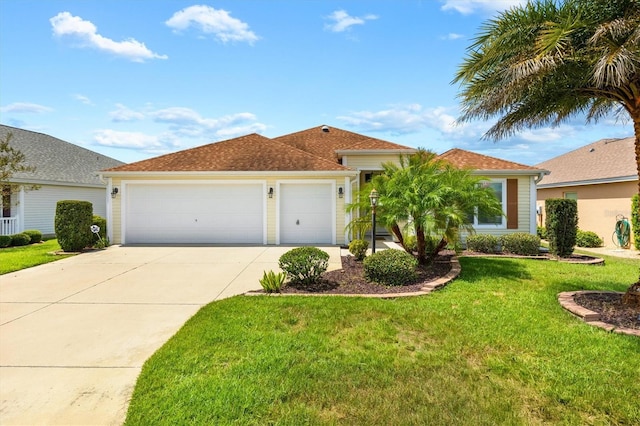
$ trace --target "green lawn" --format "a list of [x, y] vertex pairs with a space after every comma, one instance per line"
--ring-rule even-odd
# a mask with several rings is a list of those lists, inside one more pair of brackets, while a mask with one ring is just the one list
[[0, 249], [0, 275], [58, 260], [72, 255], [54, 255], [50, 253], [61, 249], [56, 239], [52, 239], [41, 243], [25, 246], [4, 248]]
[[210, 304], [198, 312], [172, 339], [144, 364], [129, 409], [126, 424], [202, 424], [299, 425], [303, 424], [418, 425], [640, 424], [640, 338], [614, 334], [586, 325], [562, 309], [556, 299], [558, 292], [582, 289], [623, 290], [638, 279], [638, 261], [606, 257], [606, 266], [573, 265], [548, 261], [476, 258], [461, 258], [462, 276], [444, 289], [426, 296], [391, 300], [335, 297], [237, 297]]

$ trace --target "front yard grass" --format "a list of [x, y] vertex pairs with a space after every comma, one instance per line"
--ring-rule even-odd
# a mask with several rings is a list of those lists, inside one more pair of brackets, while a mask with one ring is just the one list
[[606, 266], [574, 265], [549, 261], [461, 257], [462, 276], [442, 290], [426, 296], [389, 300], [337, 297], [236, 297], [206, 305], [166, 344], [145, 363], [131, 400], [126, 424], [244, 424], [253, 425], [272, 424], [293, 425], [306, 424], [419, 425], [640, 424], [640, 338], [615, 334], [587, 325], [562, 309], [557, 302], [558, 292], [585, 289], [624, 290], [637, 279], [638, 261], [606, 257]]
[[4, 248], [0, 249], [0, 275], [58, 260], [73, 255], [54, 255], [50, 253], [61, 249], [56, 239], [52, 239], [41, 243], [24, 246]]

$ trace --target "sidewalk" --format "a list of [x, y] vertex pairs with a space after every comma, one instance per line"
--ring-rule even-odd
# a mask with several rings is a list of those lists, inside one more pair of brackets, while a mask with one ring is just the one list
[[640, 251], [633, 249], [623, 249], [615, 247], [584, 248], [583, 248], [577, 246], [574, 251], [581, 251], [590, 253], [594, 253], [600, 255], [605, 255], [618, 257], [635, 259], [640, 261]]

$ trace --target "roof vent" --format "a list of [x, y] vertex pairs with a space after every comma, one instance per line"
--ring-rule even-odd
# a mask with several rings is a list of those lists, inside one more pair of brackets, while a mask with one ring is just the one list
[[588, 151], [590, 152], [594, 152], [595, 150], [595, 148], [592, 148]]
[[322, 127], [322, 131], [325, 132], [329, 132], [329, 127], [325, 125], [325, 126]]

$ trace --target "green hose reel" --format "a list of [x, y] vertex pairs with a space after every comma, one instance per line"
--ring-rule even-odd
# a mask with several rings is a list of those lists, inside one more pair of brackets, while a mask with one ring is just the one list
[[628, 220], [625, 216], [621, 215], [617, 215], [616, 218], [615, 230], [612, 236], [613, 241], [616, 246], [622, 248], [626, 249], [630, 247], [630, 224]]

